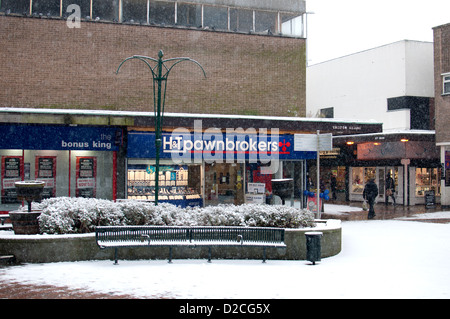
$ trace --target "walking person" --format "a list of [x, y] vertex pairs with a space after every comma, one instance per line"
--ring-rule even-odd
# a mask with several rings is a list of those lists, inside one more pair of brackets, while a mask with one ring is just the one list
[[385, 205], [388, 205], [389, 199], [389, 197], [392, 197], [394, 207], [396, 205], [395, 194], [395, 183], [393, 178], [392, 178], [390, 173], [388, 173], [386, 177], [385, 185], [386, 189], [385, 200]]
[[330, 186], [332, 194], [332, 199], [335, 201], [337, 198], [336, 192], [337, 182], [336, 178], [334, 174], [332, 174], [330, 180]]
[[375, 217], [374, 205], [376, 197], [378, 196], [378, 188], [374, 181], [373, 177], [372, 179], [369, 179], [369, 182], [365, 185], [363, 193], [363, 198], [368, 201], [369, 206], [368, 219], [371, 219]]

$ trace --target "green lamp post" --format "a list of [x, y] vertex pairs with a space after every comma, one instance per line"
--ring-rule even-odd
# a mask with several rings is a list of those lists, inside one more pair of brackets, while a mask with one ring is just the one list
[[[202, 66], [195, 60], [185, 57], [172, 58], [163, 60], [163, 52], [161, 49], [158, 54], [158, 60], [150, 57], [135, 55], [127, 58], [121, 62], [116, 72], [117, 75], [121, 67], [126, 61], [133, 59], [137, 59], [145, 63], [152, 73], [153, 81], [154, 110], [155, 120], [155, 138], [156, 158], [155, 181], [155, 205], [158, 205], [159, 189], [159, 168], [161, 140], [166, 91], [168, 75], [175, 65], [185, 61], [189, 61], [199, 65], [206, 79], [206, 74]], [[155, 62], [157, 65], [152, 66]], [[164, 81], [164, 87], [162, 84]]]

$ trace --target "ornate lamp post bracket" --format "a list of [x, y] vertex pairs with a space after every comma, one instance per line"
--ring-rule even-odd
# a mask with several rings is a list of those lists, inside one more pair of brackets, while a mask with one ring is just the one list
[[[202, 71], [205, 78], [206, 78], [206, 73], [200, 63], [190, 58], [184, 57], [172, 58], [163, 60], [164, 55], [161, 49], [158, 54], [158, 59], [145, 56], [135, 55], [127, 58], [121, 62], [116, 72], [117, 75], [120, 69], [125, 62], [133, 59], [137, 59], [145, 63], [151, 72], [153, 79], [154, 114], [155, 116], [155, 140], [156, 154], [155, 187], [155, 205], [158, 205], [159, 189], [159, 165], [160, 155], [161, 139], [165, 102], [167, 83], [167, 79], [171, 70], [180, 63], [186, 61], [192, 62], [199, 66]], [[164, 81], [164, 87], [162, 84]]]

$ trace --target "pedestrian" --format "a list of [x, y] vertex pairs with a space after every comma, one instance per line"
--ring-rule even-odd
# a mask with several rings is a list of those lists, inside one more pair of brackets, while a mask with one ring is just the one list
[[375, 183], [373, 178], [372, 177], [366, 185], [365, 185], [363, 193], [363, 198], [368, 201], [369, 206], [368, 219], [371, 219], [375, 217], [374, 205], [376, 197], [378, 196], [378, 188], [376, 184]]
[[308, 191], [312, 191], [312, 190], [314, 187], [314, 185], [312, 181], [311, 177], [308, 177], [306, 188]]
[[332, 173], [330, 180], [330, 186], [332, 193], [332, 199], [335, 201], [337, 198], [336, 192], [337, 182], [336, 177]]
[[385, 205], [388, 205], [389, 199], [389, 197], [392, 197], [394, 207], [396, 205], [395, 194], [395, 183], [393, 178], [392, 178], [390, 173], [388, 173], [386, 177], [385, 184], [386, 191], [385, 198]]

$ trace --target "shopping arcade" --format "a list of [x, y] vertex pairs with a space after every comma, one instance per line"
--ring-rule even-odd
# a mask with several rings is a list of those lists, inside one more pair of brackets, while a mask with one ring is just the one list
[[[48, 156], [57, 156], [57, 176], [71, 176], [72, 180], [76, 174], [76, 161], [68, 159], [69, 151], [73, 157], [78, 152], [97, 152], [97, 172], [103, 171], [104, 180], [96, 184], [96, 194], [98, 198], [115, 199], [133, 198], [146, 195], [137, 199], [151, 200], [150, 195], [132, 194], [133, 186], [138, 183], [141, 188], [151, 184], [151, 181], [145, 181], [148, 176], [147, 169], [155, 161], [151, 154], [137, 153], [152, 148], [150, 139], [146, 144], [130, 142], [135, 134], [148, 134], [154, 132], [154, 119], [152, 113], [134, 112], [61, 110], [1, 108], [3, 126], [46, 127], [50, 125], [65, 130], [88, 128], [93, 131], [106, 129], [110, 138], [121, 143], [108, 150], [106, 141], [102, 141], [98, 134], [93, 134], [90, 140], [69, 139], [57, 142], [58, 147], [38, 144], [31, 149], [31, 139], [22, 137], [29, 144], [15, 145], [10, 142], [19, 131], [7, 129], [9, 138], [5, 138], [1, 147], [2, 157], [11, 154], [24, 157], [24, 170], [27, 162], [31, 171], [27, 177], [23, 169], [20, 173], [22, 179], [29, 178], [34, 179], [36, 175], [35, 157], [42, 153]], [[381, 131], [381, 124], [368, 121], [342, 121], [331, 119], [243, 116], [223, 115], [186, 114], [166, 113], [164, 121], [164, 129], [168, 134], [179, 128], [184, 128], [191, 134], [195, 134], [195, 121], [202, 120], [203, 133], [213, 127], [225, 134], [227, 127], [234, 131], [241, 129], [248, 133], [251, 127], [258, 131], [265, 127], [270, 134], [272, 128], [277, 128], [280, 135], [287, 141], [298, 133], [314, 133], [318, 130], [335, 135], [346, 135]], [[224, 202], [241, 203], [245, 201], [245, 190], [249, 182], [262, 181], [268, 184], [273, 175], [267, 174], [267, 164], [247, 161], [230, 163], [208, 163], [204, 160], [189, 167], [193, 174], [178, 174], [184, 190], [183, 194], [171, 194], [166, 196], [187, 196], [194, 195], [207, 199], [202, 204], [208, 205]], [[312, 155], [303, 154], [301, 158], [280, 157], [280, 170], [273, 177], [292, 177], [296, 181], [295, 192], [296, 196], [302, 192], [306, 179], [307, 161]], [[170, 170], [174, 163], [169, 157], [160, 163], [166, 166], [164, 182], [172, 189], [178, 186], [176, 180], [176, 170]], [[68, 196], [68, 188], [72, 189], [70, 195], [74, 197], [75, 181], [68, 182], [66, 177], [64, 181], [56, 181], [56, 196]], [[35, 136], [34, 140], [60, 136], [47, 128]], [[105, 143], [102, 150], [87, 150], [79, 147], [99, 145], [93, 141]], [[146, 174], [143, 178], [131, 185], [133, 175], [140, 175], [144, 170]], [[67, 145], [71, 149], [61, 150], [61, 145]], [[196, 189], [195, 194], [189, 194], [190, 188]], [[69, 162], [72, 172], [69, 171]]]

